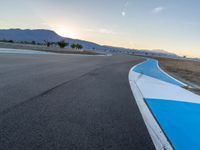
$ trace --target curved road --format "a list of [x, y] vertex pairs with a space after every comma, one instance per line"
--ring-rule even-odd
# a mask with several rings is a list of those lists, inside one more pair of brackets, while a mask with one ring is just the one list
[[131, 91], [128, 79], [128, 72], [132, 66], [142, 61], [142, 60], [129, 56], [114, 56], [110, 57], [92, 56], [55, 55], [6, 54], [0, 54], [0, 149], [5, 150], [25, 150], [29, 149], [40, 150], [130, 150], [147, 150], [155, 149], [137, 106]]

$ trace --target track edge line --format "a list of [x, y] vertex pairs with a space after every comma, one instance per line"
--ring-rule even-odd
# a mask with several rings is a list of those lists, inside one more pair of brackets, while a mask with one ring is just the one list
[[131, 68], [131, 69], [128, 76], [129, 81], [132, 92], [137, 104], [143, 119], [147, 128], [151, 138], [155, 146], [156, 150], [173, 150], [173, 147], [168, 140], [168, 139], [163, 132], [161, 128], [155, 119], [153, 115], [146, 104], [144, 100], [144, 98], [137, 85], [136, 81], [133, 77], [132, 75], [133, 73], [133, 69], [143, 63], [141, 63], [137, 65]]

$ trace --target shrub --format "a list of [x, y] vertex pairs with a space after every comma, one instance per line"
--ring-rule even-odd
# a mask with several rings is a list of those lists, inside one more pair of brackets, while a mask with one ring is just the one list
[[48, 48], [49, 47], [51, 46], [51, 43], [49, 42], [46, 43]]
[[34, 45], [37, 43], [34, 41], [33, 40], [31, 44]]
[[71, 48], [76, 49], [82, 49], [84, 47], [82, 45], [78, 44], [73, 44], [72, 43]]
[[77, 49], [82, 49], [84, 47], [82, 45], [78, 44], [76, 45]]
[[10, 43], [14, 43], [14, 41], [12, 40], [7, 41]]
[[73, 49], [77, 48], [76, 47], [76, 44], [72, 44], [71, 47]]
[[60, 48], [64, 48], [70, 44], [66, 43], [63, 39], [62, 41], [58, 42], [58, 44]]
[[44, 40], [46, 46], [49, 47], [53, 44], [47, 40]]

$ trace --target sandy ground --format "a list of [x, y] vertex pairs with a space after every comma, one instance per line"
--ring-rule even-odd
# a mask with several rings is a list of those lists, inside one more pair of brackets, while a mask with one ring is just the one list
[[4, 43], [0, 42], [0, 48], [7, 48], [20, 49], [33, 50], [40, 51], [49, 52], [60, 53], [75, 54], [82, 54], [93, 55], [97, 54], [97, 53], [85, 50], [75, 50], [70, 48], [66, 48], [62, 49], [57, 47], [50, 47], [39, 45], [24, 44], [12, 43]]
[[174, 59], [162, 58], [158, 58], [158, 59], [160, 63], [161, 68], [163, 69], [171, 75], [180, 80], [188, 84], [192, 87], [188, 89], [195, 93], [200, 94], [200, 62], [188, 60], [180, 60]]

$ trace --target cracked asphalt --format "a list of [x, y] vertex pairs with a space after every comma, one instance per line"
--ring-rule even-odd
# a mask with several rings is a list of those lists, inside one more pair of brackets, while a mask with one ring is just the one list
[[14, 54], [0, 54], [0, 149], [3, 150], [93, 150], [147, 150], [155, 149], [131, 91], [128, 79], [128, 73], [131, 67], [143, 60], [130, 56], [121, 56], [117, 55], [109, 57], [97, 56], [50, 55], [36, 55]]

